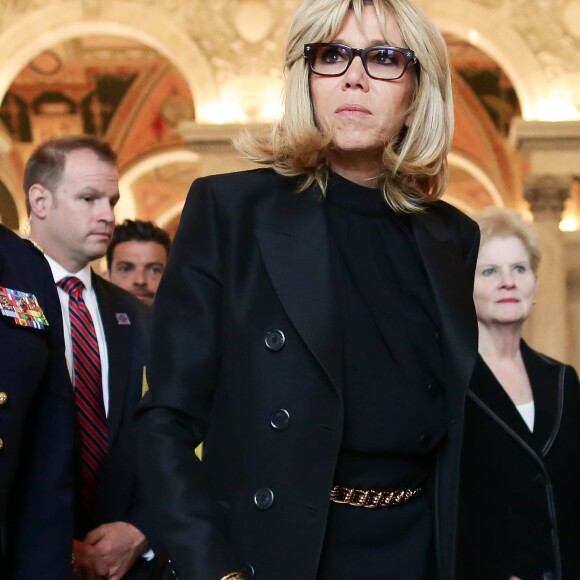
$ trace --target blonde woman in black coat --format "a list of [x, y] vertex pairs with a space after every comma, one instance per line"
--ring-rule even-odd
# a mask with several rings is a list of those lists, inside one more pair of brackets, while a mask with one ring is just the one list
[[580, 386], [575, 370], [533, 350], [522, 339], [522, 326], [532, 310], [538, 282], [537, 271], [540, 255], [536, 232], [516, 211], [494, 208], [485, 210], [475, 216], [480, 225], [482, 238], [476, 271], [474, 295], [479, 327], [479, 358], [469, 392], [466, 410], [462, 470], [461, 549], [463, 577], [467, 580], [577, 580], [580, 576]]
[[[182, 580], [256, 579], [260, 580], [431, 579], [452, 580], [454, 573], [460, 448], [465, 394], [477, 352], [477, 328], [471, 289], [480, 236], [475, 222], [439, 199], [446, 182], [446, 159], [453, 131], [453, 109], [446, 46], [436, 26], [409, 0], [305, 0], [291, 25], [286, 55], [287, 77], [284, 114], [270, 141], [246, 144], [244, 151], [267, 168], [201, 178], [192, 185], [155, 305], [155, 331], [147, 374], [150, 390], [142, 404], [140, 445], [143, 484], [176, 573]], [[201, 463], [191, 451], [203, 439], [204, 455]]]

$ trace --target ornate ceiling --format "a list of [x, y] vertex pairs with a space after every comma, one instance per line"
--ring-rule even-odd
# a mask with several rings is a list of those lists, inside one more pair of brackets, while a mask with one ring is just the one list
[[[219, 122], [267, 122], [274, 117], [281, 85], [283, 48], [289, 22], [298, 2], [292, 0], [58, 0], [3, 0], [0, 4], [0, 140], [1, 197], [9, 194], [14, 200], [13, 211], [0, 204], [1, 213], [20, 224], [25, 217], [19, 183], [22, 166], [35, 143], [56, 132], [86, 131], [107, 137], [119, 151], [121, 172], [135, 177], [124, 180], [129, 190], [122, 213], [169, 222], [177, 218], [189, 181], [210, 167], [228, 170], [227, 158], [208, 160], [189, 149], [178, 127], [184, 122], [208, 124]], [[580, 22], [580, 0], [475, 0], [471, 2], [424, 0], [420, 3], [444, 30], [456, 72], [457, 133], [450, 161], [452, 167], [448, 198], [467, 211], [493, 202], [524, 208], [520, 182], [527, 163], [506, 140], [513, 117], [563, 116], [580, 121], [580, 32], [575, 23]]]

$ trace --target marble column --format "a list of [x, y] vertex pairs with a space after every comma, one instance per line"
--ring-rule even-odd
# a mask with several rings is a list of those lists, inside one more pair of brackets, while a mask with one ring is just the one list
[[526, 324], [524, 335], [532, 347], [561, 361], [568, 361], [568, 348], [569, 338], [568, 329], [566, 263], [565, 248], [559, 226], [565, 200], [569, 197], [571, 178], [561, 175], [533, 174], [526, 177], [524, 184], [524, 196], [529, 203], [534, 219], [534, 224], [538, 232], [542, 256], [538, 272], [539, 282], [537, 300], [530, 318]]
[[521, 119], [513, 119], [509, 137], [512, 145], [526, 157], [529, 175], [524, 184], [524, 195], [529, 203], [539, 232], [543, 255], [539, 273], [540, 282], [538, 299], [533, 314], [524, 331], [532, 346], [563, 361], [570, 361], [569, 355], [571, 334], [570, 323], [567, 319], [566, 270], [570, 263], [565, 261], [565, 235], [557, 228], [564, 208], [564, 202], [570, 194], [571, 176], [578, 175], [578, 163], [580, 148], [580, 121], [547, 122]]

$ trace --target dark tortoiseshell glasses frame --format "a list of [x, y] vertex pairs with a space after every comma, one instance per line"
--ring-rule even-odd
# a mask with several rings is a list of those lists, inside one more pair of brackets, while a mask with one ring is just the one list
[[379, 45], [371, 46], [364, 49], [353, 48], [339, 43], [310, 43], [304, 45], [304, 57], [307, 61], [311, 72], [319, 76], [336, 77], [344, 75], [356, 56], [360, 57], [365, 71], [369, 77], [378, 80], [398, 80], [403, 76], [410, 64], [418, 65], [419, 63], [412, 49]]

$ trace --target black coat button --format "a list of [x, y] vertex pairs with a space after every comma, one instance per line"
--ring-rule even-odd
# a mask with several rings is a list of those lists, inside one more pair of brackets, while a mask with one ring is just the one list
[[554, 580], [554, 575], [552, 572], [548, 571], [546, 572], [544, 572], [542, 576], [542, 580]]
[[265, 336], [264, 341], [266, 346], [269, 350], [274, 352], [279, 351], [284, 347], [285, 341], [285, 335], [281, 330], [275, 329], [267, 332]]
[[420, 445], [422, 449], [427, 449], [430, 445], [432, 440], [430, 435], [426, 434], [425, 434], [421, 436], [420, 441]]
[[427, 390], [429, 394], [433, 396], [437, 396], [441, 391], [441, 390], [440, 386], [436, 383], [429, 383], [427, 386]]
[[241, 569], [241, 572], [247, 580], [253, 580], [255, 576], [255, 571], [253, 566], [249, 564], [245, 564]]
[[534, 483], [535, 483], [539, 485], [545, 485], [545, 478], [543, 474], [541, 473], [537, 473], [533, 478]]
[[274, 501], [274, 494], [272, 490], [265, 487], [266, 488], [261, 488], [254, 493], [254, 502], [257, 508], [261, 510], [265, 510], [269, 509], [272, 505]]
[[273, 429], [277, 431], [282, 431], [288, 428], [290, 423], [290, 416], [289, 412], [285, 409], [273, 410], [270, 416], [270, 424]]

